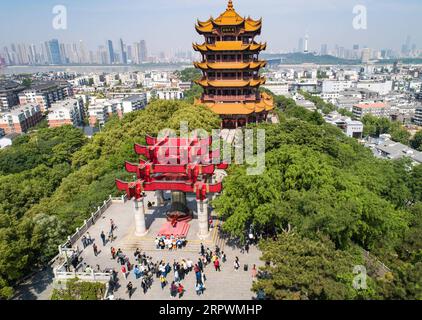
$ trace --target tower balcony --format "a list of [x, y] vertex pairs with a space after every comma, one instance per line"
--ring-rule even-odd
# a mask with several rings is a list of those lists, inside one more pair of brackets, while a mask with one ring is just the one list
[[203, 101], [225, 102], [229, 102], [244, 101], [253, 102], [257, 100], [257, 96], [253, 94], [247, 95], [220, 95], [204, 94], [202, 98]]

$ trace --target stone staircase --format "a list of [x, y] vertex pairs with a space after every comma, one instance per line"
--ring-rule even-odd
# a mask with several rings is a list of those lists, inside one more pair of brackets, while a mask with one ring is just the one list
[[[208, 239], [204, 240], [199, 240], [194, 236], [195, 239], [190, 240], [188, 237], [187, 243], [185, 247], [181, 249], [177, 249], [177, 251], [199, 253], [201, 243], [203, 243], [205, 247], [209, 247], [212, 251], [217, 244], [221, 250], [224, 250], [225, 240], [219, 237], [218, 227], [219, 221], [215, 219], [215, 226], [210, 231], [210, 235]], [[163, 250], [156, 248], [155, 242], [155, 238], [151, 237], [145, 237], [141, 238], [132, 236], [124, 239], [117, 246], [124, 251], [135, 251], [138, 247], [141, 251], [150, 252], [159, 252]], [[163, 249], [166, 251], [169, 249]]]

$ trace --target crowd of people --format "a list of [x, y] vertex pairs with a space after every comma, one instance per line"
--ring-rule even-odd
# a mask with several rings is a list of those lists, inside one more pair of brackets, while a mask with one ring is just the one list
[[157, 249], [161, 249], [163, 250], [167, 248], [167, 249], [172, 250], [180, 249], [186, 246], [187, 240], [183, 237], [176, 237], [172, 235], [170, 236], [157, 236], [155, 240], [155, 244]]
[[[131, 263], [129, 257], [123, 253], [121, 249], [111, 248], [111, 259], [116, 260], [120, 267], [121, 273], [126, 280], [132, 272], [134, 277], [134, 282], [129, 281], [126, 286], [128, 296], [131, 298], [135, 289], [137, 281], [145, 295], [155, 281], [159, 282], [161, 289], [169, 288], [170, 296], [182, 298], [186, 290], [183, 284], [186, 280], [186, 277], [191, 273], [195, 274], [193, 287], [197, 295], [204, 294], [207, 279], [205, 271], [207, 266], [212, 266], [216, 272], [221, 272], [221, 265], [227, 261], [226, 254], [216, 245], [214, 252], [210, 248], [206, 248], [201, 243], [201, 247], [197, 261], [182, 258], [178, 262], [175, 258], [172, 262], [162, 260], [153, 262], [152, 257], [141, 251], [137, 248], [133, 254], [134, 263]], [[240, 267], [239, 259], [236, 258], [235, 263]]]
[[[221, 272], [222, 268], [227, 261], [227, 256], [217, 245], [213, 251], [201, 243], [196, 262], [190, 259], [184, 259], [169, 261], [153, 261], [153, 258], [137, 248], [131, 257], [124, 253], [120, 248], [110, 247], [110, 251], [111, 259], [117, 262], [119, 269], [115, 268], [111, 268], [107, 271], [111, 273], [110, 287], [113, 292], [118, 286], [118, 272], [114, 271], [120, 269], [123, 278], [127, 280], [129, 275], [133, 274], [133, 279], [127, 283], [126, 287], [129, 298], [131, 298], [138, 284], [145, 295], [151, 288], [154, 282], [158, 282], [162, 290], [168, 289], [171, 297], [175, 298], [177, 297], [182, 298], [186, 290], [183, 284], [187, 281], [186, 278], [190, 273], [194, 273], [194, 280], [190, 288], [194, 289], [198, 296], [204, 294], [206, 289], [205, 284], [207, 280], [205, 271], [208, 266], [216, 272]], [[183, 238], [159, 236], [155, 240], [156, 248], [174, 250], [182, 248], [186, 245], [186, 239]], [[88, 232], [82, 237], [81, 242], [85, 248], [92, 245], [95, 257], [101, 252], [97, 245]], [[112, 243], [114, 239], [113, 232], [117, 227], [111, 218], [110, 221], [110, 227], [108, 240], [104, 231], [99, 234], [104, 248], [108, 242]], [[233, 264], [233, 271], [238, 272], [241, 266], [239, 258], [235, 257]], [[252, 266], [252, 278], [255, 279], [257, 274], [256, 265]], [[92, 272], [92, 267], [84, 264], [83, 268], [85, 272]], [[247, 253], [250, 248], [248, 243], [242, 251]], [[245, 264], [244, 271], [248, 271]], [[97, 265], [98, 272], [100, 270], [99, 265]]]

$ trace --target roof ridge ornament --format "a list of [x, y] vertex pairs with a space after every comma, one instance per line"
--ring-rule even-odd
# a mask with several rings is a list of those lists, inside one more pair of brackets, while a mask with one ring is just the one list
[[227, 10], [232, 11], [234, 10], [234, 8], [232, 0], [229, 0], [228, 3]]

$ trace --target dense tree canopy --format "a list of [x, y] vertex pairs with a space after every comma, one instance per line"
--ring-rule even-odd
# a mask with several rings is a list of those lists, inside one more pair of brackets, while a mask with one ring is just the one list
[[383, 117], [376, 117], [369, 114], [363, 117], [362, 121], [364, 125], [364, 133], [363, 131], [364, 136], [378, 137], [381, 134], [387, 133], [391, 135], [391, 138], [395, 141], [408, 145], [409, 143], [410, 133], [406, 130], [403, 127], [399, 122], [392, 121], [387, 118]]
[[[271, 298], [306, 298], [310, 299], [353, 298], [414, 298], [420, 296], [420, 261], [410, 257], [420, 257], [420, 237], [421, 227], [418, 222], [421, 217], [422, 166], [412, 167], [409, 160], [389, 161], [375, 158], [369, 150], [334, 126], [322, 122], [311, 112], [297, 106], [292, 100], [276, 96], [277, 106], [284, 111], [279, 125], [260, 124], [257, 128], [266, 130], [266, 160], [264, 173], [258, 176], [247, 175], [247, 165], [231, 166], [228, 177], [224, 180], [224, 191], [213, 202], [216, 212], [224, 219], [223, 229], [232, 236], [245, 239], [250, 227], [264, 237], [281, 237], [280, 241], [264, 241], [262, 247], [264, 260], [279, 266], [271, 269], [272, 278], [259, 281], [256, 290], [263, 289]], [[356, 293], [343, 280], [350, 277], [350, 265], [343, 275], [341, 255], [347, 256], [352, 248], [361, 248], [369, 250], [383, 260], [392, 270], [391, 277], [379, 279], [374, 271], [369, 280], [373, 285], [369, 291]], [[324, 255], [332, 255], [333, 265], [325, 261], [314, 260], [299, 253], [305, 248], [317, 244]], [[289, 269], [297, 259], [304, 259], [299, 274]], [[290, 241], [283, 232], [291, 227], [297, 237]], [[316, 271], [322, 269], [326, 271], [321, 278]], [[280, 253], [291, 250], [290, 256]], [[314, 283], [317, 288], [310, 288]]]
[[261, 269], [263, 273], [258, 282], [254, 282], [253, 291], [263, 290], [269, 299], [309, 300], [333, 299], [338, 300], [362, 298], [375, 298], [372, 282], [366, 283], [367, 289], [363, 290], [353, 288], [354, 266], [364, 264], [363, 260], [358, 250], [350, 250], [346, 251], [336, 250], [333, 244], [325, 238], [318, 241], [310, 240], [293, 233], [282, 233], [277, 240], [266, 240], [261, 242], [260, 248], [263, 252], [262, 260], [272, 262]]

